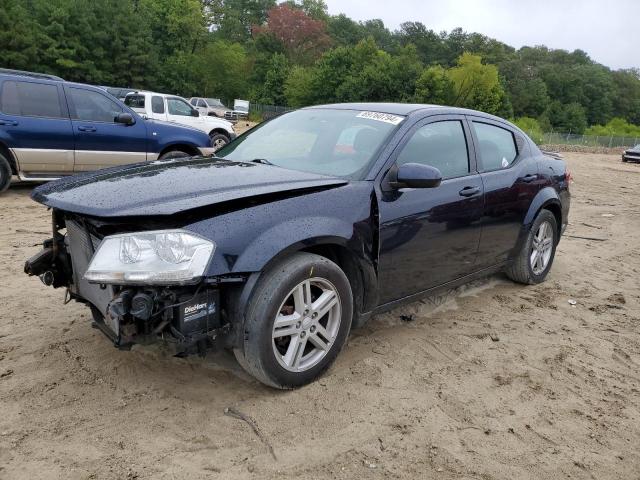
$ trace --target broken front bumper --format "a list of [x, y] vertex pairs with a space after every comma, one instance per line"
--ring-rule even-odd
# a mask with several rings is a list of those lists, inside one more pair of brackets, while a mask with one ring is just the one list
[[90, 283], [83, 277], [102, 239], [89, 228], [89, 224], [82, 219], [61, 219], [55, 210], [53, 215], [54, 237], [44, 242], [43, 249], [25, 263], [25, 273], [39, 276], [46, 285], [67, 288], [67, 299], [82, 302], [91, 308], [95, 327], [101, 330], [118, 348], [127, 348], [136, 343], [149, 343], [162, 339], [174, 345], [178, 352], [189, 353], [202, 352], [230, 329], [223, 323], [220, 290], [216, 280], [204, 280], [197, 285], [179, 286], [120, 286]]

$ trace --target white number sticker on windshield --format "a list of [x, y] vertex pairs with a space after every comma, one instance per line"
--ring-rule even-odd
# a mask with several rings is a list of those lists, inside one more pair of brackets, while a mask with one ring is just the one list
[[379, 121], [392, 124], [397, 126], [405, 117], [385, 113], [365, 111], [358, 114], [357, 117]]

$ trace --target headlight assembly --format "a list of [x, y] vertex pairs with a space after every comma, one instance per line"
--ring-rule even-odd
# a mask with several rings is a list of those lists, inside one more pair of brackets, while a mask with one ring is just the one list
[[203, 275], [215, 249], [215, 243], [190, 232], [182, 230], [164, 230], [114, 235], [105, 237], [95, 253], [85, 274], [85, 279], [92, 283], [115, 284], [183, 284], [194, 283]]

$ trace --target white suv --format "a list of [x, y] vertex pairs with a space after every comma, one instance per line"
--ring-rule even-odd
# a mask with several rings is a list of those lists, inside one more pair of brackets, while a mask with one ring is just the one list
[[126, 95], [124, 103], [136, 112], [150, 119], [167, 121], [192, 127], [205, 132], [211, 137], [212, 146], [217, 150], [228, 143], [236, 137], [232, 123], [225, 120], [209, 116], [203, 116], [182, 97], [146, 91], [134, 91]]

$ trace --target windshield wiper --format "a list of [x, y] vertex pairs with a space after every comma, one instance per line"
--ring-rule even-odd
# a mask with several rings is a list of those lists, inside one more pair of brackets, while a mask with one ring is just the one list
[[248, 162], [255, 163], [266, 165], [274, 165], [274, 164], [266, 159], [261, 158], [258, 158], [250, 160]]

